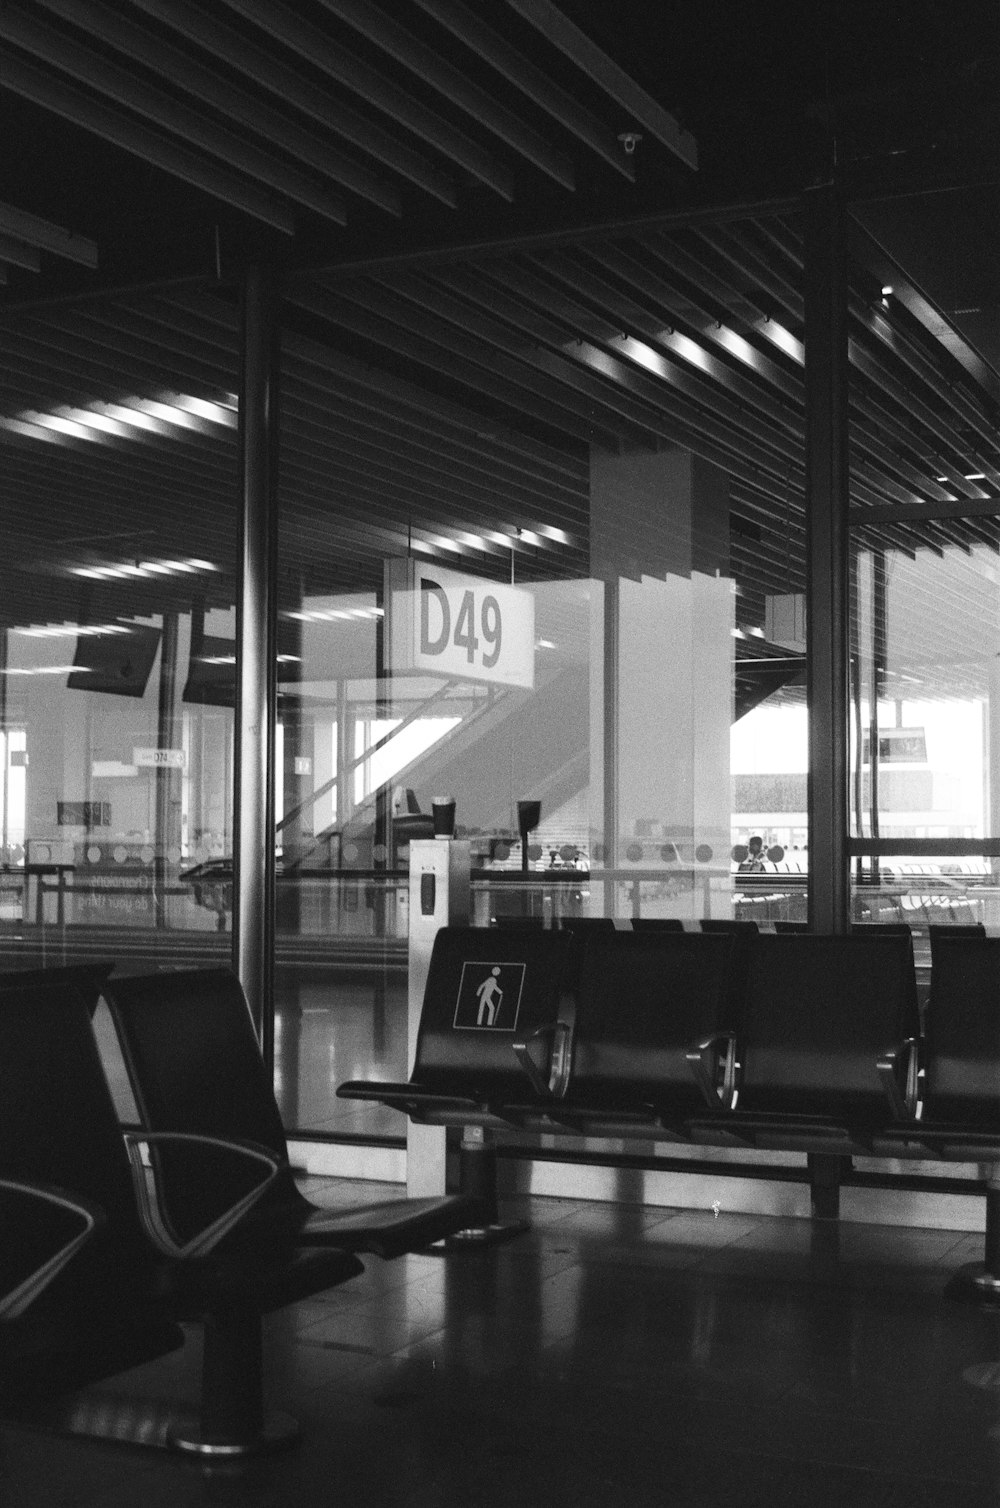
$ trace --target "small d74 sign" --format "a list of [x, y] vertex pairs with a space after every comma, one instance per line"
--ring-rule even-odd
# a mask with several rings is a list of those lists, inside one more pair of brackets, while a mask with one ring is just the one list
[[389, 577], [389, 641], [393, 671], [414, 670], [481, 681], [534, 688], [534, 598], [528, 591], [410, 561], [392, 562]]

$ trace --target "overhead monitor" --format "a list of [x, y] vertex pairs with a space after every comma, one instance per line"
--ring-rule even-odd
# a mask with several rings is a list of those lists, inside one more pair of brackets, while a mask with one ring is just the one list
[[100, 634], [79, 634], [72, 668], [67, 679], [67, 688], [141, 698], [144, 694], [161, 640], [161, 628], [141, 624], [128, 624], [128, 633]]

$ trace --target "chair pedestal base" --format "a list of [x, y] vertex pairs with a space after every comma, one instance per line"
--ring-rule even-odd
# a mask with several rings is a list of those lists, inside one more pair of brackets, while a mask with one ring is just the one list
[[949, 1298], [1000, 1306], [1000, 1276], [992, 1272], [982, 1263], [971, 1263], [959, 1268], [947, 1284], [945, 1292]]
[[498, 1221], [480, 1226], [470, 1227], [454, 1232], [427, 1250], [444, 1254], [461, 1250], [478, 1249], [494, 1246], [513, 1239], [522, 1234], [529, 1228], [529, 1223], [526, 1219], [506, 1222]]
[[266, 1416], [259, 1433], [248, 1439], [224, 1441], [205, 1438], [197, 1427], [171, 1429], [167, 1442], [171, 1448], [188, 1455], [196, 1456], [207, 1463], [230, 1461], [252, 1456], [274, 1453], [287, 1448], [295, 1443], [300, 1434], [298, 1422], [288, 1415], [276, 1411]]

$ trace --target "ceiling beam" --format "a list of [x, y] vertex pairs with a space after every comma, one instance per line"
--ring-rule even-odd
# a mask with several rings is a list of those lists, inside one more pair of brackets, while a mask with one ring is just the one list
[[16, 240], [93, 269], [98, 266], [98, 249], [96, 243], [41, 218], [9, 205], [0, 204], [0, 231]]
[[110, 46], [131, 61], [139, 63], [255, 135], [263, 138], [314, 170], [396, 217], [401, 213], [400, 197], [394, 187], [336, 148], [332, 142], [295, 123], [289, 115], [230, 82], [217, 71], [166, 40], [94, 0], [38, 0], [44, 8]]
[[232, 10], [271, 37], [386, 114], [398, 124], [412, 132], [508, 201], [514, 196], [509, 172], [469, 137], [401, 89], [396, 82], [372, 68], [274, 0], [225, 0]]
[[0, 49], [0, 87], [15, 93], [85, 129], [125, 151], [203, 191], [243, 213], [289, 235], [295, 234], [295, 220], [289, 208], [248, 180], [206, 160], [195, 151], [134, 121], [126, 113], [92, 98], [77, 87], [46, 73], [31, 63], [14, 57], [9, 49]]
[[562, 187], [570, 191], [575, 187], [573, 164], [565, 153], [554, 148], [549, 141], [438, 53], [382, 11], [376, 11], [364, 0], [319, 0], [326, 9], [364, 36], [483, 125]]
[[323, 88], [276, 56], [273, 48], [267, 49], [246, 41], [236, 30], [217, 21], [214, 14], [185, 0], [132, 0], [132, 5], [208, 52], [214, 58], [220, 58], [268, 91], [451, 208], [457, 204], [456, 185], [449, 175], [438, 170], [429, 159], [380, 127], [375, 120], [343, 104]]
[[552, 117], [631, 183], [635, 178], [634, 155], [626, 153], [615, 133], [513, 47], [501, 36], [456, 0], [414, 0], [417, 5], [468, 47], [516, 88]]
[[75, 79], [83, 76], [89, 87], [170, 133], [187, 147], [195, 147], [220, 162], [339, 225], [347, 224], [346, 208], [340, 197], [296, 167], [293, 161], [279, 158], [252, 145], [232, 130], [180, 102], [127, 69], [113, 63], [53, 27], [38, 22], [7, 4], [0, 8], [0, 36]]
[[[681, 129], [676, 119], [632, 79], [625, 71], [548, 0], [507, 0], [507, 4], [586, 74], [627, 112], [629, 120], [623, 123], [623, 130], [639, 124], [693, 171], [698, 167], [697, 145], [692, 135]], [[627, 13], [622, 19], [627, 23]]]

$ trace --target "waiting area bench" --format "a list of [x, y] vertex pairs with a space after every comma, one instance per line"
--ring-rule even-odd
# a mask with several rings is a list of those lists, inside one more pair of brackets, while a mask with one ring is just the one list
[[[90, 1021], [100, 987], [87, 972], [0, 977], [0, 1198], [49, 1213], [48, 1228], [36, 1238], [27, 1219], [0, 1234], [0, 1268], [8, 1313], [0, 1316], [0, 1413], [25, 1423], [98, 1434], [132, 1444], [176, 1447], [206, 1459], [230, 1459], [287, 1445], [298, 1433], [293, 1419], [263, 1409], [262, 1316], [360, 1275], [359, 1249], [393, 1257], [452, 1231], [478, 1213], [474, 1201], [448, 1196], [341, 1213], [314, 1210], [293, 1185], [278, 1116], [241, 991], [230, 971], [198, 971], [127, 981], [115, 987], [116, 1009], [129, 1022], [131, 1046], [139, 1057], [145, 1010], [156, 1017], [154, 1058], [164, 1094], [142, 1102], [159, 1110], [172, 1083], [183, 1083], [190, 1112], [183, 1124], [122, 1133]], [[183, 1344], [182, 1322], [198, 1324], [203, 1332], [202, 1386], [196, 1409], [134, 1404], [125, 1420], [115, 1411], [82, 1408], [75, 1390]], [[200, 1031], [170, 1012], [174, 998], [202, 1015]], [[239, 1056], [224, 1029], [234, 1023], [254, 1047]], [[224, 1044], [225, 1073], [206, 1049], [213, 1039]], [[71, 1227], [57, 1240], [59, 1220]], [[194, 1112], [205, 1100], [207, 1120]]]
[[[908, 933], [862, 928], [843, 938], [800, 933], [759, 934], [729, 927], [697, 934], [673, 929], [582, 929], [575, 933], [454, 928], [439, 933], [431, 960], [412, 1076], [406, 1084], [350, 1081], [337, 1090], [346, 1099], [378, 1101], [424, 1123], [481, 1127], [496, 1137], [518, 1133], [624, 1138], [644, 1142], [805, 1153], [816, 1215], [836, 1214], [841, 1177], [853, 1157], [941, 1159], [992, 1166], [987, 1178], [987, 1260], [971, 1281], [981, 1295], [1000, 1295], [1000, 954], [1000, 940], [979, 935], [936, 938], [931, 1000], [923, 1021], [918, 1006], [912, 942]], [[484, 996], [497, 1006], [492, 1016], [479, 1008]]]

